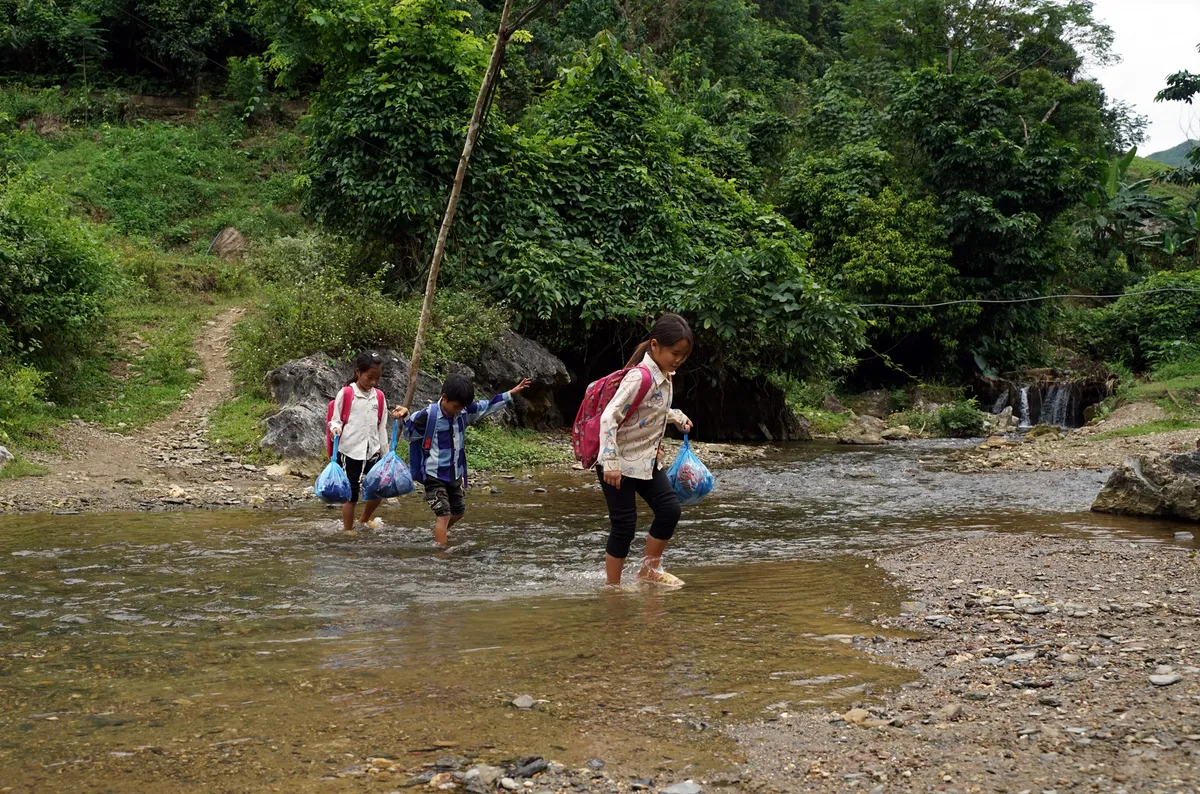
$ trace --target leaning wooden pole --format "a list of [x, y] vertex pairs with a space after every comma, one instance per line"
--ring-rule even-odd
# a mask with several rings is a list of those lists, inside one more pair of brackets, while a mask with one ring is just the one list
[[421, 355], [432, 309], [437, 282], [446, 244], [455, 216], [469, 161], [481, 130], [484, 116], [493, 85], [498, 77], [506, 46], [513, 32], [508, 25], [513, 0], [505, 0], [493, 52], [478, 93], [443, 220], [440, 227], [428, 275], [422, 307], [411, 359], [407, 386], [402, 405], [410, 407], [416, 389]]

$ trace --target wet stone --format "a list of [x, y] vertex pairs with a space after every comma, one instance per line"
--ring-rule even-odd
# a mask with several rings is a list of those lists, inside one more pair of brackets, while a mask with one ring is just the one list
[[1156, 687], [1164, 687], [1172, 685], [1182, 680], [1181, 676], [1177, 674], [1165, 674], [1161, 675], [1151, 675], [1149, 678], [1150, 683]]
[[536, 701], [530, 695], [522, 695], [511, 701], [512, 705], [521, 710], [528, 710], [533, 708]]
[[670, 786], [663, 791], [663, 794], [700, 794], [702, 789], [698, 784], [691, 780], [687, 780]]

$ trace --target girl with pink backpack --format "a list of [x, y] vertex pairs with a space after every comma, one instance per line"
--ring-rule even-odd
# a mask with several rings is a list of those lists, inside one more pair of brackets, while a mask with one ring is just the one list
[[[386, 402], [383, 393], [376, 387], [382, 376], [383, 358], [377, 353], [365, 350], [356, 357], [354, 374], [329, 405], [327, 413], [327, 454], [331, 454], [333, 438], [338, 437], [337, 462], [346, 472], [350, 482], [350, 501], [342, 505], [343, 528], [348, 533], [353, 533], [356, 506], [359, 499], [362, 479], [379, 460], [383, 452], [389, 449]], [[361, 523], [367, 526], [374, 526], [372, 516], [383, 500], [373, 499], [365, 502]]]
[[637, 526], [636, 496], [640, 496], [654, 513], [638, 577], [639, 581], [666, 586], [681, 586], [683, 581], [662, 569], [662, 558], [682, 513], [677, 495], [660, 464], [661, 444], [668, 421], [686, 434], [692, 430], [692, 422], [680, 411], [671, 407], [673, 398], [673, 375], [693, 350], [694, 336], [687, 322], [677, 314], [665, 314], [656, 321], [647, 339], [638, 346], [623, 371], [608, 377], [621, 379], [599, 417], [599, 446], [597, 471], [609, 512], [611, 527], [606, 549], [606, 573], [608, 586], [618, 587]]

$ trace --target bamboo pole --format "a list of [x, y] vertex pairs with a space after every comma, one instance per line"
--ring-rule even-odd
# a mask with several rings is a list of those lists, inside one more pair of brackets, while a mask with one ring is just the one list
[[436, 286], [448, 236], [453, 223], [469, 161], [482, 128], [482, 121], [493, 86], [498, 76], [507, 44], [513, 32], [508, 23], [513, 0], [505, 0], [493, 52], [478, 93], [466, 138], [431, 261], [418, 328], [411, 358], [407, 387], [402, 404], [409, 408], [416, 389], [421, 355], [431, 313]]

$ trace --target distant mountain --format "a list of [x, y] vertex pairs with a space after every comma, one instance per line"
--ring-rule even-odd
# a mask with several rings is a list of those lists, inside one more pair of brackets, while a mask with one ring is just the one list
[[1186, 155], [1194, 148], [1200, 147], [1200, 140], [1190, 140], [1182, 143], [1170, 149], [1160, 152], [1148, 155], [1148, 159], [1153, 160], [1174, 167], [1180, 167], [1187, 164]]

